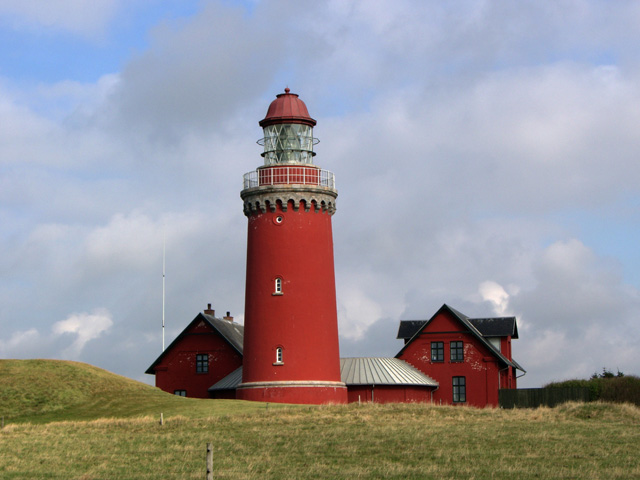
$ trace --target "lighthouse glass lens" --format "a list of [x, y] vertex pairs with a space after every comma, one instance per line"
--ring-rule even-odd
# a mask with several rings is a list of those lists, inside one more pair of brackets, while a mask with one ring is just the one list
[[313, 163], [313, 147], [314, 141], [313, 136], [312, 127], [306, 125], [296, 124], [279, 124], [277, 125], [271, 125], [264, 128], [264, 151], [265, 165], [293, 163]]

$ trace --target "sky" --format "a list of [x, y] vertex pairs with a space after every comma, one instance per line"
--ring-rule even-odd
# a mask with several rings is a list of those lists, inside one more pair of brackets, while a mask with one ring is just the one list
[[240, 197], [243, 174], [261, 166], [260, 126], [270, 102], [287, 86], [305, 102], [316, 123], [316, 164], [335, 173], [339, 195], [333, 224], [341, 356], [394, 356], [403, 345], [396, 337], [399, 320], [428, 319], [445, 303], [471, 317], [517, 316], [519, 339], [513, 342], [513, 356], [527, 371], [519, 387], [538, 387], [555, 380], [586, 378], [602, 369], [640, 375], [640, 48], [640, 3], [632, 1], [555, 0], [551, 1], [295, 0], [198, 1], [192, 0], [0, 1], [0, 358], [53, 358], [85, 362], [151, 384], [155, 379], [143, 373], [162, 351], [163, 251], [165, 260], [165, 333], [167, 345], [206, 305], [243, 322], [247, 222]]

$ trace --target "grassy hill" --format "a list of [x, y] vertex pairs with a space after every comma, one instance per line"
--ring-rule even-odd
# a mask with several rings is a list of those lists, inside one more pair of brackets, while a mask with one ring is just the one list
[[83, 363], [52, 360], [0, 360], [0, 416], [4, 416], [6, 422], [30, 422], [40, 423], [69, 420], [90, 420], [102, 418], [128, 418], [149, 415], [182, 415], [192, 418], [233, 413], [252, 412], [265, 406], [249, 402], [200, 400], [177, 397], [150, 386]]
[[[213, 443], [215, 478], [252, 479], [356, 479], [557, 479], [640, 479], [640, 408], [633, 405], [597, 403], [567, 404], [551, 409], [503, 410], [416, 404], [292, 407], [233, 401], [183, 399], [87, 365], [68, 362], [1, 360], [0, 365], [0, 412], [12, 412], [0, 434], [0, 478], [4, 480], [33, 479], [95, 480], [108, 479], [204, 479], [206, 443]], [[158, 424], [159, 412], [164, 411], [165, 425]]]

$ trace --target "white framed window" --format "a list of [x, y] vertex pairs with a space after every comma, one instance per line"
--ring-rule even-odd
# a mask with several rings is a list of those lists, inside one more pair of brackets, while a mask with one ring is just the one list
[[184, 397], [186, 397], [186, 390], [174, 390], [174, 395]]
[[283, 348], [281, 347], [277, 347], [276, 350], [276, 360], [274, 364], [275, 365], [279, 365], [283, 364]]
[[283, 294], [282, 287], [282, 278], [280, 277], [276, 277], [274, 283], [274, 295], [281, 295]]

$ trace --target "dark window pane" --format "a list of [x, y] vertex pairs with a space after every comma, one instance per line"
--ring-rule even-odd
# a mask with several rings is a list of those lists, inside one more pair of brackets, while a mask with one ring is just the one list
[[434, 362], [440, 362], [444, 361], [444, 342], [431, 342], [431, 360]]
[[196, 357], [196, 373], [208, 373], [209, 360], [208, 355], [209, 354], [197, 354]]
[[453, 362], [460, 362], [464, 361], [463, 345], [463, 341], [452, 341], [450, 344], [450, 360]]

